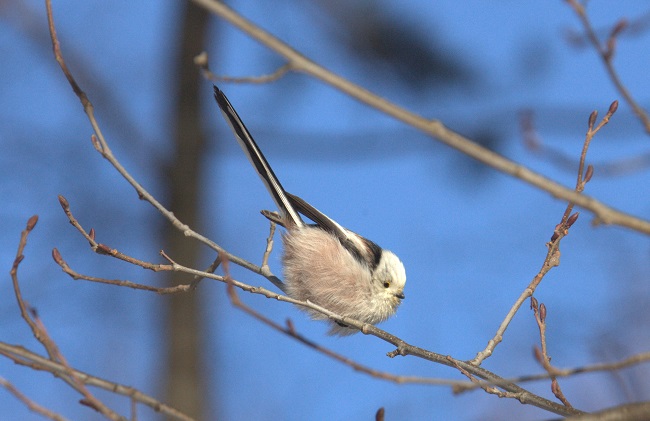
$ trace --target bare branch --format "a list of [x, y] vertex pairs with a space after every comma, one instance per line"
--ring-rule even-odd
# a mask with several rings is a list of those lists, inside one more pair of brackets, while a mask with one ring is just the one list
[[66, 375], [60, 377], [84, 397], [84, 401], [106, 417], [113, 420], [122, 420], [123, 418], [109, 408], [91, 394], [83, 384], [74, 375], [65, 358], [60, 352], [56, 343], [52, 340], [36, 312], [35, 308], [29, 308], [23, 299], [18, 280], [18, 268], [20, 263], [24, 257], [23, 252], [27, 242], [27, 238], [29, 234], [34, 228], [39, 218], [35, 215], [28, 220], [26, 228], [22, 233], [18, 248], [17, 255], [15, 259], [10, 272], [12, 280], [14, 292], [22, 317], [32, 331], [35, 338], [43, 345], [47, 352], [50, 359], [63, 365], [66, 369]]
[[29, 398], [17, 389], [17, 388], [4, 378], [0, 377], [0, 386], [4, 387], [7, 390], [19, 400], [30, 410], [49, 419], [57, 421], [64, 421], [68, 419], [40, 405], [34, 401]]
[[[557, 167], [565, 171], [573, 172], [579, 163], [579, 160], [550, 145], [544, 143], [534, 124], [534, 116], [532, 110], [525, 110], [520, 113], [519, 123], [524, 145], [529, 151], [537, 156], [546, 160]], [[606, 177], [618, 176], [646, 170], [650, 167], [650, 152], [646, 152], [615, 160], [603, 160], [595, 164], [598, 168], [599, 176]]]
[[646, 133], [650, 134], [650, 118], [647, 113], [636, 101], [621, 80], [613, 63], [617, 38], [627, 25], [627, 22], [623, 20], [619, 21], [612, 29], [606, 42], [602, 43], [596, 34], [591, 24], [584, 5], [575, 0], [567, 0], [567, 2], [572, 8], [580, 20], [587, 37], [587, 38], [599, 55], [604, 65], [610, 79], [618, 91], [635, 113], [643, 125]]
[[208, 54], [205, 51], [194, 57], [194, 64], [200, 68], [204, 78], [217, 82], [244, 83], [249, 83], [260, 84], [273, 82], [278, 80], [289, 72], [293, 70], [293, 65], [290, 63], [285, 64], [272, 73], [266, 75], [251, 77], [233, 77], [216, 75], [209, 68]]
[[534, 354], [538, 362], [547, 372], [550, 376], [551, 380], [551, 391], [566, 407], [573, 407], [563, 393], [555, 375], [555, 370], [551, 363], [551, 358], [548, 353], [546, 337], [546, 320], [547, 310], [544, 303], [538, 304], [537, 300], [533, 297], [531, 297], [531, 305], [539, 330], [540, 334], [541, 350], [535, 346], [534, 350]]
[[290, 319], [287, 319], [285, 328], [243, 303], [240, 299], [233, 284], [228, 282], [228, 295], [232, 304], [249, 315], [270, 327], [296, 340], [306, 346], [360, 372], [368, 375], [372, 377], [393, 382], [399, 384], [408, 384], [406, 383], [437, 385], [462, 386], [467, 384], [463, 381], [415, 376], [402, 376], [376, 370], [363, 365], [349, 358], [343, 356], [309, 339], [298, 333]]
[[[493, 338], [489, 340], [486, 348], [478, 353], [471, 363], [478, 366], [487, 358], [491, 356], [495, 348], [503, 339], [503, 335], [517, 312], [526, 299], [531, 297], [546, 274], [554, 267], [559, 265], [561, 253], [559, 247], [561, 241], [568, 233], [570, 227], [578, 220], [579, 213], [571, 214], [575, 204], [572, 200], [567, 206], [560, 223], [556, 226], [550, 241], [546, 245], [548, 249], [547, 254], [541, 268], [513, 305], [502, 322]], [[610, 118], [617, 110], [618, 102], [614, 101], [601, 121], [596, 126], [597, 112], [595, 111], [590, 114], [587, 131], [580, 157], [577, 180], [575, 190], [578, 195], [583, 193], [586, 183], [591, 180], [593, 173], [593, 167], [589, 166], [587, 172], [587, 176], [583, 176], [587, 152], [593, 138], [598, 131], [608, 123]]]
[[192, 0], [196, 3], [221, 17], [286, 59], [292, 66], [295, 71], [303, 72], [326, 83], [360, 101], [415, 128], [437, 139], [441, 142], [497, 170], [510, 175], [549, 193], [554, 197], [573, 202], [577, 205], [594, 213], [595, 217], [594, 223], [620, 225], [650, 235], [650, 222], [615, 209], [602, 203], [591, 197], [579, 194], [572, 189], [565, 187], [474, 142], [447, 128], [439, 120], [427, 119], [406, 110], [318, 65], [272, 35], [241, 16], [220, 1], [212, 0]]
[[50, 360], [20, 346], [12, 345], [0, 342], [0, 354], [12, 360], [17, 364], [29, 367], [36, 370], [46, 371], [51, 373], [58, 377], [64, 377], [71, 370], [77, 379], [89, 386], [97, 387], [108, 391], [114, 393], [128, 397], [132, 400], [147, 406], [157, 412], [182, 421], [190, 421], [194, 420], [177, 410], [134, 388], [100, 378], [72, 368], [68, 368], [58, 362]]

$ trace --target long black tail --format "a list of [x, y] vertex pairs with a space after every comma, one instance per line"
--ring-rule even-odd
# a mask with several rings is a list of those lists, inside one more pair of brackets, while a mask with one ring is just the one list
[[223, 92], [216, 86], [214, 86], [214, 95], [217, 103], [222, 113], [230, 125], [232, 130], [240, 145], [246, 154], [249, 160], [266, 186], [273, 199], [286, 220], [284, 225], [288, 227], [295, 226], [303, 226], [304, 223], [298, 213], [294, 208], [289, 199], [286, 192], [248, 130]]

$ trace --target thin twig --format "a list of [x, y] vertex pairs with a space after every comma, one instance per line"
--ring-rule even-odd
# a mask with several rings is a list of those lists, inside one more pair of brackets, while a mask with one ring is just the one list
[[260, 76], [242, 77], [232, 77], [214, 74], [209, 68], [208, 54], [205, 51], [194, 57], [194, 64], [200, 68], [204, 78], [217, 82], [243, 83], [262, 84], [277, 81], [289, 72], [293, 70], [293, 66], [290, 62], [285, 64], [272, 73]]
[[278, 288], [282, 291], [286, 293], [285, 284], [271, 272], [268, 262], [271, 253], [273, 248], [274, 242], [273, 238], [276, 230], [276, 223], [270, 220], [270, 230], [268, 238], [267, 236], [266, 247], [263, 256], [261, 268], [261, 273], [269, 280]]
[[[56, 32], [52, 13], [51, 0], [46, 0], [47, 15], [51, 38], [55, 57], [68, 81], [81, 102], [94, 131], [91, 140], [94, 147], [120, 174], [136, 191], [139, 198], [148, 202], [162, 214], [175, 228], [179, 230], [187, 237], [193, 238], [221, 254], [227, 253], [224, 249], [214, 242], [193, 230], [177, 218], [172, 212], [168, 210], [143, 187], [121, 164], [113, 154], [94, 116], [94, 108], [86, 94], [77, 83], [74, 77], [68, 68], [62, 54]], [[236, 256], [228, 257], [232, 262], [261, 275], [260, 267]]]
[[[31, 329], [33, 335], [39, 342], [43, 343], [44, 341], [42, 334], [31, 317], [28, 307], [22, 297], [22, 293], [18, 281], [18, 271], [20, 263], [23, 261], [24, 257], [23, 253], [27, 243], [27, 239], [30, 233], [35, 227], [38, 221], [38, 216], [34, 214], [28, 221], [25, 230], [22, 231], [17, 252], [10, 273], [14, 292], [21, 315], [23, 319]], [[50, 359], [54, 358], [53, 354], [49, 354]]]
[[[525, 110], [520, 113], [519, 119], [523, 142], [525, 146], [530, 152], [563, 170], [573, 172], [578, 164], [579, 160], [557, 148], [555, 148], [543, 142], [538, 131], [535, 129], [533, 112], [530, 110]], [[609, 177], [620, 176], [646, 170], [650, 167], [650, 152], [645, 152], [614, 160], [609, 159], [594, 163], [594, 166], [598, 168], [598, 173], [600, 177]]]
[[19, 390], [12, 384], [4, 378], [0, 377], [0, 386], [4, 387], [8, 391], [24, 404], [29, 410], [49, 419], [57, 421], [65, 421], [68, 419], [51, 410], [44, 407], [40, 405], [28, 397]]
[[[567, 205], [560, 223], [556, 226], [550, 241], [546, 245], [548, 250], [542, 266], [533, 279], [517, 299], [498, 328], [496, 334], [489, 340], [485, 349], [477, 353], [476, 357], [471, 362], [475, 365], [479, 365], [487, 358], [491, 356], [494, 350], [503, 339], [504, 334], [514, 317], [526, 299], [530, 298], [547, 273], [554, 267], [559, 265], [561, 252], [559, 248], [561, 240], [568, 234], [570, 228], [577, 220], [579, 213], [572, 213], [575, 203], [571, 200]], [[575, 190], [576, 194], [583, 194], [586, 183], [590, 181], [594, 171], [592, 166], [588, 166], [587, 171], [584, 171], [587, 151], [595, 134], [607, 124], [618, 108], [618, 101], [614, 101], [610, 105], [609, 109], [598, 125], [596, 125], [597, 111], [591, 113], [588, 122], [588, 128], [581, 153]]]
[[[113, 285], [123, 287], [154, 292], [162, 295], [189, 291], [192, 287], [188, 284], [184, 284], [171, 287], [155, 287], [126, 280], [108, 279], [81, 274], [71, 269], [67, 263], [62, 257], [55, 247], [52, 254], [55, 261], [61, 267], [64, 272], [76, 280], [80, 279], [92, 282]], [[171, 265], [159, 265], [159, 266], [168, 268], [167, 270], [172, 271], [173, 269]]]
[[[211, 264], [203, 271], [209, 273], [214, 273], [219, 266], [221, 261], [221, 256], [218, 252], [215, 258]], [[199, 284], [204, 278], [200, 276], [194, 276], [194, 277], [192, 281], [189, 285], [191, 291], [195, 290], [198, 286]]]
[[81, 394], [86, 402], [103, 415], [113, 420], [122, 420], [123, 418], [109, 408], [99, 400], [92, 395], [83, 384], [75, 376], [68, 364], [65, 358], [60, 352], [56, 344], [49, 335], [44, 325], [38, 316], [36, 310], [28, 307], [23, 298], [18, 279], [18, 268], [24, 257], [23, 253], [27, 242], [28, 235], [34, 228], [39, 218], [35, 215], [28, 220], [26, 228], [21, 234], [17, 254], [13, 264], [10, 273], [12, 280], [15, 297], [23, 319], [30, 328], [34, 336], [43, 346], [48, 354], [50, 360], [57, 362], [66, 367], [67, 371], [65, 376], [61, 376], [62, 379]]
[[541, 346], [541, 350], [535, 346], [534, 350], [534, 354], [538, 362], [547, 372], [550, 376], [551, 380], [551, 391], [565, 406], [572, 407], [572, 406], [562, 391], [559, 383], [555, 374], [555, 370], [551, 363], [551, 358], [548, 353], [548, 348], [546, 338], [546, 323], [547, 309], [544, 303], [538, 304], [537, 300], [533, 297], [531, 297], [531, 306], [539, 329]]
[[[566, 368], [561, 368], [553, 367], [553, 375], [556, 377], [567, 377], [581, 374], [599, 372], [609, 372], [623, 369], [636, 365], [650, 362], [650, 352], [645, 352], [630, 356], [618, 361], [609, 363], [598, 363], [578, 367]], [[523, 375], [515, 377], [507, 378], [505, 380], [512, 383], [520, 383], [537, 381], [550, 379], [551, 375], [547, 372], [544, 373]], [[478, 386], [466, 384], [454, 388], [454, 393], [463, 393], [463, 392], [476, 389]]]
[[617, 39], [618, 35], [626, 28], [627, 22], [623, 19], [613, 27], [606, 42], [601, 42], [595, 32], [591, 24], [584, 5], [575, 0], [567, 0], [567, 2], [572, 8], [580, 20], [586, 34], [587, 38], [596, 50], [604, 65], [610, 79], [617, 90], [629, 105], [640, 120], [645, 129], [646, 133], [650, 134], [650, 118], [647, 113], [636, 101], [623, 83], [613, 63]]
[[[132, 387], [109, 381], [83, 372], [72, 368], [71, 369], [74, 375], [81, 381], [89, 386], [101, 388], [107, 391], [128, 397], [131, 399], [149, 407], [155, 411], [167, 416], [183, 421], [192, 421], [192, 418], [148, 395]], [[0, 342], [0, 354], [12, 360], [17, 364], [37, 370], [49, 372], [58, 377], [67, 376], [69, 369], [60, 363], [50, 360], [23, 347]]]

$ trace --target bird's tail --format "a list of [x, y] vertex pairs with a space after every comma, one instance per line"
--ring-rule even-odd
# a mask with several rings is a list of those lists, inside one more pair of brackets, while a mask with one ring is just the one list
[[273, 198], [285, 221], [285, 226], [303, 226], [304, 223], [298, 213], [294, 208], [286, 192], [251, 135], [233, 107], [225, 95], [218, 87], [214, 86], [214, 95], [217, 103], [222, 113], [230, 125], [232, 130], [240, 145], [246, 154], [249, 160], [266, 186], [269, 192]]

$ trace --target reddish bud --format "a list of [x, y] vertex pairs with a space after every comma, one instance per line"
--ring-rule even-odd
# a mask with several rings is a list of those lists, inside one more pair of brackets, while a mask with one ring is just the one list
[[385, 409], [384, 407], [380, 407], [376, 412], [375, 421], [384, 421], [385, 419]]
[[38, 215], [32, 215], [34, 216], [30, 217], [27, 223], [26, 230], [28, 231], [32, 231], [38, 221]]
[[94, 228], [91, 228], [89, 232], [89, 235], [90, 239], [94, 241], [95, 239], [95, 232]]
[[532, 296], [531, 297], [531, 309], [537, 310], [538, 308], [538, 302], [536, 298]]
[[611, 32], [610, 37], [612, 38], [618, 36], [622, 31], [628, 27], [628, 21], [624, 18], [622, 18], [614, 27]]
[[62, 257], [61, 257], [60, 253], [57, 248], [54, 248], [52, 251], [52, 256], [54, 260], [57, 264], [62, 265], [63, 261]]
[[68, 210], [69, 208], [69, 203], [65, 197], [59, 194], [58, 199], [61, 205], [64, 210]]
[[112, 254], [112, 252], [111, 248], [103, 244], [98, 244], [97, 247], [97, 252], [102, 254], [106, 254], [108, 255]]
[[559, 385], [556, 378], [554, 378], [553, 377], [551, 386], [552, 392], [553, 394], [557, 396], [560, 392], [561, 393]]
[[546, 307], [544, 303], [541, 303], [539, 309], [540, 319], [542, 323], [544, 323], [546, 317], [547, 311]]
[[534, 346], [533, 351], [533, 355], [536, 360], [541, 364], [543, 364], [543, 356], [541, 350], [536, 346]]
[[579, 216], [579, 212], [576, 212], [570, 216], [567, 220], [565, 225], [566, 225], [567, 228], [571, 227], [577, 220]]
[[92, 136], [91, 134], [91, 139], [93, 146], [97, 151], [102, 152], [102, 148], [98, 139], [95, 135], [94, 133]]
[[590, 115], [589, 117], [588, 124], [589, 129], [591, 129], [594, 127], [598, 114], [598, 113], [595, 109]]
[[593, 165], [589, 164], [586, 171], [584, 178], [584, 183], [586, 183], [590, 181], [592, 177], [594, 172], [594, 168]]
[[614, 114], [617, 111], [619, 103], [618, 100], [616, 100], [612, 102], [609, 108], [608, 113], [610, 116]]

